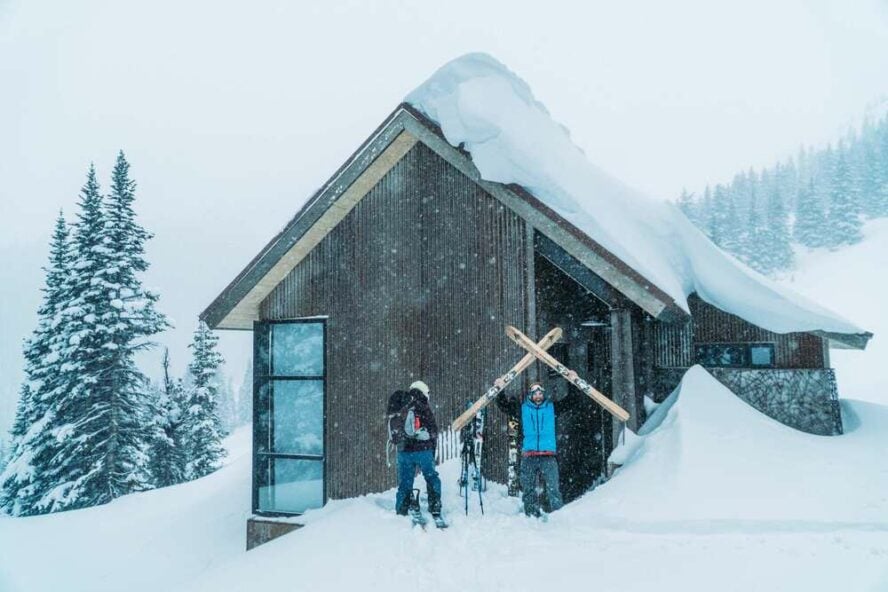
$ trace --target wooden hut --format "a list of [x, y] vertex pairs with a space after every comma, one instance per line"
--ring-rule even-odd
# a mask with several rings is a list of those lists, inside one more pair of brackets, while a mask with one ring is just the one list
[[[644, 396], [662, 401], [689, 366], [699, 362], [753, 406], [793, 427], [820, 434], [837, 434], [842, 430], [833, 371], [829, 367], [829, 346], [864, 348], [870, 334], [808, 332], [775, 334], [691, 296], [689, 314], [666, 293], [522, 187], [484, 181], [468, 153], [448, 143], [438, 126], [406, 102], [396, 109], [200, 316], [213, 328], [254, 331], [254, 415], [253, 512], [256, 516], [295, 515], [329, 500], [393, 488], [395, 472], [386, 465], [384, 408], [388, 394], [420, 378], [430, 384], [432, 404], [441, 425], [446, 425], [524, 353], [503, 334], [508, 323], [537, 338], [555, 325], [564, 328], [564, 339], [550, 351], [632, 414], [628, 427], [636, 430], [645, 420]], [[620, 428], [591, 401], [559, 421], [560, 458], [566, 499], [576, 498], [605, 475], [607, 459]], [[489, 479], [505, 482], [507, 465], [506, 419], [496, 410], [489, 414], [483, 465]], [[540, 378], [556, 391], [569, 387], [538, 365], [516, 382]]]

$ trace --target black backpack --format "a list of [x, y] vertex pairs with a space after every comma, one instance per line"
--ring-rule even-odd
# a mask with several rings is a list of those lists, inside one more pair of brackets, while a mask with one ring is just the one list
[[407, 391], [397, 390], [389, 396], [386, 412], [386, 417], [388, 437], [386, 448], [387, 463], [391, 466], [389, 460], [389, 446], [399, 450], [406, 441], [415, 435], [414, 424], [415, 415], [412, 395]]

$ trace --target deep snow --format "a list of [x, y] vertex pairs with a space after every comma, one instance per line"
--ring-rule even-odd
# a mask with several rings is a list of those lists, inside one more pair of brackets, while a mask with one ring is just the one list
[[123, 498], [107, 506], [41, 518], [0, 519], [0, 589], [11, 592], [55, 590], [220, 591], [272, 589], [318, 591], [401, 589], [523, 591], [582, 587], [598, 590], [888, 590], [888, 457], [884, 454], [888, 424], [888, 407], [844, 400], [847, 435], [830, 438], [799, 433], [755, 412], [698, 367], [688, 373], [672, 406], [614, 479], [541, 522], [523, 517], [517, 499], [507, 497], [502, 487], [493, 483], [485, 498], [486, 515], [481, 516], [474, 497], [466, 517], [455, 484], [458, 465], [452, 461], [442, 467], [445, 508], [453, 525], [446, 531], [416, 529], [392, 512], [393, 491], [333, 502], [306, 515], [307, 527], [247, 553], [243, 551], [249, 492], [248, 435], [242, 431], [228, 444], [233, 450], [231, 463], [215, 474], [192, 483]]
[[836, 310], [844, 311], [856, 323], [866, 326], [874, 335], [865, 351], [831, 350], [831, 363], [836, 368], [839, 391], [842, 396], [876, 402], [888, 405], [888, 381], [886, 381], [884, 365], [888, 357], [888, 314], [886, 310], [886, 295], [888, 291], [888, 231], [888, 219], [868, 221], [863, 229], [864, 240], [860, 243], [834, 251], [824, 249], [806, 250], [797, 253], [799, 267], [783, 280], [786, 284]]
[[583, 152], [574, 144], [567, 129], [553, 120], [545, 107], [535, 99], [528, 84], [488, 54], [472, 53], [448, 62], [404, 99], [438, 124], [450, 144], [466, 148], [485, 180], [521, 185], [668, 294], [680, 306], [688, 311], [687, 297], [695, 292], [704, 300], [764, 328], [780, 333], [796, 331], [822, 330], [843, 333], [862, 333], [863, 329], [797, 293], [762, 276], [714, 246], [672, 203], [652, 199], [629, 187], [588, 161]]

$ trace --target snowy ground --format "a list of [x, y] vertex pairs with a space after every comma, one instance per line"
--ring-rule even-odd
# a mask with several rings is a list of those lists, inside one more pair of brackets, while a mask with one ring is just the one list
[[832, 352], [843, 400], [846, 435], [834, 438], [812, 436], [789, 429], [753, 411], [699, 369], [690, 372], [678, 397], [658, 411], [659, 426], [639, 442], [633, 458], [613, 480], [540, 523], [520, 516], [518, 502], [493, 483], [485, 498], [486, 514], [482, 517], [473, 498], [467, 518], [455, 488], [457, 465], [442, 466], [446, 504], [453, 527], [445, 531], [419, 531], [391, 512], [393, 492], [334, 502], [307, 515], [307, 527], [248, 553], [243, 552], [249, 495], [249, 432], [243, 429], [228, 439], [229, 464], [212, 476], [181, 486], [129, 496], [99, 508], [26, 519], [0, 518], [0, 592], [86, 591], [244, 591], [268, 588], [313, 591], [398, 589], [511, 591], [585, 588], [599, 591], [666, 590], [888, 591], [888, 381], [882, 373], [888, 317], [882, 310], [886, 281], [879, 272], [888, 266], [888, 220], [868, 223], [865, 243], [836, 252], [803, 253], [799, 271], [785, 281], [877, 334], [866, 352]]
[[393, 492], [334, 502], [307, 515], [307, 527], [245, 554], [243, 548], [249, 485], [248, 435], [242, 431], [229, 442], [235, 456], [220, 472], [194, 483], [125, 498], [104, 507], [41, 518], [0, 520], [0, 589], [12, 592], [53, 590], [126, 591], [185, 590], [387, 590], [418, 586], [430, 590], [537, 590], [582, 587], [598, 590], [888, 590], [888, 457], [884, 453], [888, 428], [888, 406], [845, 401], [847, 435], [836, 438], [811, 436], [791, 430], [759, 414], [733, 396], [699, 367], [688, 374], [681, 390], [659, 427], [642, 440], [634, 457], [614, 479], [541, 523], [521, 516], [517, 502], [492, 483], [482, 518], [474, 498], [467, 518], [455, 488], [457, 465], [444, 465], [445, 506], [453, 525], [446, 531], [416, 529], [391, 511]]

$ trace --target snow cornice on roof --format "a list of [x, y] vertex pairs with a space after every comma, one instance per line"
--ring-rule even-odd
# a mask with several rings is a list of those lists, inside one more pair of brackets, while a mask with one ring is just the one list
[[[336, 221], [341, 220], [369, 189], [419, 140], [544, 234], [654, 317], [670, 322], [687, 320], [688, 314], [665, 293], [525, 189], [515, 184], [509, 186], [483, 180], [467, 152], [448, 143], [439, 126], [408, 103], [401, 103], [362, 145], [306, 203], [300, 210], [199, 316], [213, 328], [250, 330], [259, 317], [258, 310], [262, 301], [310, 249], [305, 243], [310, 230], [320, 222], [319, 239], [311, 241], [311, 248], [336, 224], [329, 221], [331, 209], [341, 214]], [[343, 196], [358, 184], [363, 192], [346, 205], [341, 203]], [[322, 222], [326, 213], [328, 222]]]
[[488, 55], [470, 54], [448, 63], [406, 98], [200, 316], [213, 328], [251, 329], [263, 299], [418, 141], [424, 144], [525, 220], [531, 226], [654, 318], [672, 323], [689, 319], [688, 296], [696, 293], [701, 299], [758, 326], [777, 333], [818, 332], [836, 346], [863, 349], [871, 334], [812, 302], [754, 272], [721, 251], [670, 204], [655, 201], [632, 190], [588, 162], [563, 126], [555, 123], [524, 82]]

